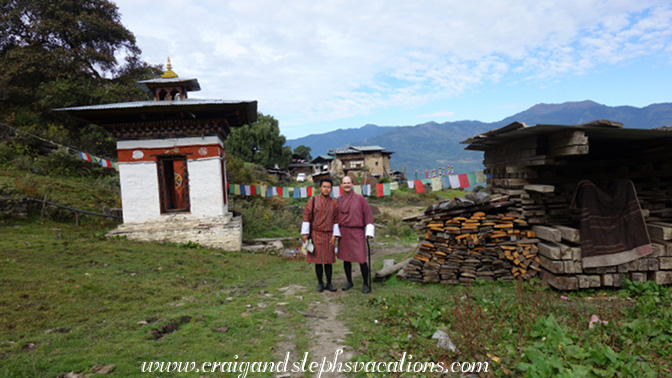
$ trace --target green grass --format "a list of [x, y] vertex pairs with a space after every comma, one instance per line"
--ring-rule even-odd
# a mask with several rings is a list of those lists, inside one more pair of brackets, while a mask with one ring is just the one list
[[[232, 361], [237, 354], [240, 361], [276, 361], [284, 352], [277, 347], [286, 335], [293, 335], [297, 353], [308, 352], [311, 343], [306, 319], [296, 311], [308, 311], [310, 303], [326, 299], [314, 291], [313, 265], [268, 254], [233, 253], [206, 249], [195, 244], [163, 245], [102, 238], [105, 230], [92, 222], [80, 227], [64, 223], [28, 221], [0, 226], [0, 275], [3, 289], [0, 293], [0, 377], [54, 377], [67, 372], [87, 372], [97, 364], [115, 364], [116, 376], [147, 376], [139, 370], [143, 361]], [[396, 361], [403, 352], [413, 356], [413, 360], [430, 362], [489, 361], [489, 373], [481, 376], [620, 376], [655, 377], [672, 375], [672, 295], [669, 287], [629, 283], [623, 290], [559, 293], [536, 282], [521, 284], [488, 283], [469, 286], [421, 285], [392, 279], [374, 285], [371, 296], [353, 290], [339, 298], [346, 310], [339, 315], [352, 332], [346, 340], [355, 352], [355, 361]], [[458, 349], [455, 353], [438, 349], [431, 335], [439, 329], [448, 333]], [[305, 287], [294, 295], [286, 297], [279, 289], [294, 283]], [[588, 321], [593, 313], [610, 324], [588, 329]], [[157, 332], [172, 321], [179, 328], [157, 339]], [[375, 251], [389, 240], [374, 244], [374, 271], [383, 266]], [[402, 260], [412, 248], [384, 257]], [[342, 280], [342, 265], [335, 264], [334, 276]], [[228, 327], [226, 332], [213, 332], [213, 328]], [[355, 277], [356, 288], [362, 283]]]
[[[70, 371], [83, 372], [98, 364], [115, 364], [117, 376], [143, 376], [139, 368], [142, 361], [228, 361], [238, 354], [241, 361], [270, 361], [281, 332], [296, 332], [299, 351], [306, 350], [305, 319], [294, 310], [305, 310], [312, 293], [304, 293], [304, 300], [294, 297], [285, 297], [278, 289], [293, 283], [313, 287], [312, 267], [304, 262], [287, 260], [276, 256], [231, 253], [208, 249], [139, 243], [118, 239], [103, 239], [99, 228], [91, 226], [78, 227], [50, 222], [43, 225], [28, 222], [0, 228], [0, 275], [3, 289], [0, 294], [0, 377], [53, 377]], [[185, 316], [191, 317], [175, 331], [155, 341], [151, 332]], [[288, 302], [283, 308], [287, 315], [280, 318], [276, 313], [277, 302]], [[230, 327], [226, 333], [211, 331], [224, 326]], [[66, 333], [46, 332], [51, 329], [68, 329]], [[142, 320], [150, 324], [139, 325]]]
[[[536, 282], [528, 283], [486, 283], [469, 286], [424, 285], [397, 281], [394, 277], [381, 287], [375, 286], [375, 293], [365, 306], [352, 297], [345, 297], [346, 307], [354, 310], [344, 315], [353, 327], [350, 343], [359, 347], [358, 361], [397, 361], [402, 352], [412, 353], [414, 361], [443, 362], [447, 366], [456, 361], [489, 361], [489, 373], [480, 376], [515, 377], [519, 376], [536, 377], [562, 376], [567, 377], [668, 377], [672, 375], [672, 295], [669, 288], [663, 288], [651, 282], [644, 285], [631, 283], [625, 290], [572, 293], [559, 293]], [[446, 331], [458, 349], [455, 353], [439, 349], [431, 336], [438, 330]], [[589, 329], [588, 324], [593, 313], [610, 323]]]

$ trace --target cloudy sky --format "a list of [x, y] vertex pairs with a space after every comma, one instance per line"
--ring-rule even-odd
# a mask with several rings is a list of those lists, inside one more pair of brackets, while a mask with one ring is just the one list
[[282, 134], [291, 139], [341, 128], [357, 128], [369, 123], [384, 126], [414, 125], [430, 121], [442, 122], [464, 120], [497, 121], [540, 103], [591, 100], [610, 106], [629, 105], [641, 107], [654, 103], [672, 102], [672, 3], [668, 0], [459, 0], [426, 1], [366, 0], [310, 1], [215, 0], [111, 0], [119, 6], [123, 24], [134, 33], [147, 63], [164, 64], [168, 55], [178, 76], [199, 79], [202, 91], [189, 94], [191, 98], [258, 100], [258, 111], [278, 118]]

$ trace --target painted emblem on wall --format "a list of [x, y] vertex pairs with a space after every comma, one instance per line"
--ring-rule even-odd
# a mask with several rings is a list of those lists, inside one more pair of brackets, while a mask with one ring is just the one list
[[205, 156], [206, 155], [208, 151], [206, 147], [203, 147], [199, 148], [198, 152], [201, 156]]
[[137, 160], [138, 159], [142, 159], [144, 157], [144, 153], [140, 150], [136, 150], [132, 152], [132, 158]]

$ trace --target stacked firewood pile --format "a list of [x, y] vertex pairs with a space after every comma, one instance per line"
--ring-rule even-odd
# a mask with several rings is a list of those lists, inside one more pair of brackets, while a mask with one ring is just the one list
[[417, 221], [416, 227], [424, 229], [425, 235], [417, 253], [404, 269], [403, 274], [409, 281], [420, 282], [438, 282], [450, 284], [470, 283], [477, 279], [483, 281], [523, 279], [527, 280], [535, 276], [540, 270], [540, 262], [535, 232], [529, 229], [529, 224], [517, 213], [506, 210], [514, 203], [505, 196], [500, 195], [490, 196], [482, 193], [468, 195], [466, 199], [460, 198], [430, 206], [422, 215], [406, 218], [405, 221]]

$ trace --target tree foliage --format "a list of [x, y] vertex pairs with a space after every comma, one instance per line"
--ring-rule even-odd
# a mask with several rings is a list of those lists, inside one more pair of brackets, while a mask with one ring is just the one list
[[[64, 125], [69, 138], [87, 137], [78, 124], [54, 114], [52, 108], [87, 105], [146, 99], [146, 95], [136, 86], [135, 81], [160, 75], [159, 67], [148, 65], [140, 60], [141, 51], [136, 44], [134, 35], [122, 25], [117, 6], [108, 0], [1, 0], [0, 5], [0, 97], [0, 120], [18, 126], [16, 118], [37, 118], [37, 122], [29, 127], [32, 131], [48, 128], [50, 123], [60, 123]], [[125, 56], [125, 61], [121, 65], [117, 60], [116, 56]]]
[[304, 145], [300, 145], [295, 148], [293, 153], [300, 156], [305, 160], [309, 161], [312, 160], [311, 149], [312, 148]]
[[280, 168], [287, 168], [291, 160], [291, 151], [290, 147], [285, 146], [286, 138], [280, 134], [278, 122], [273, 116], [260, 114], [259, 112], [257, 121], [253, 124], [233, 129], [227, 138], [225, 144], [227, 152], [232, 154], [247, 162], [259, 164], [267, 168], [273, 168], [276, 164]]

